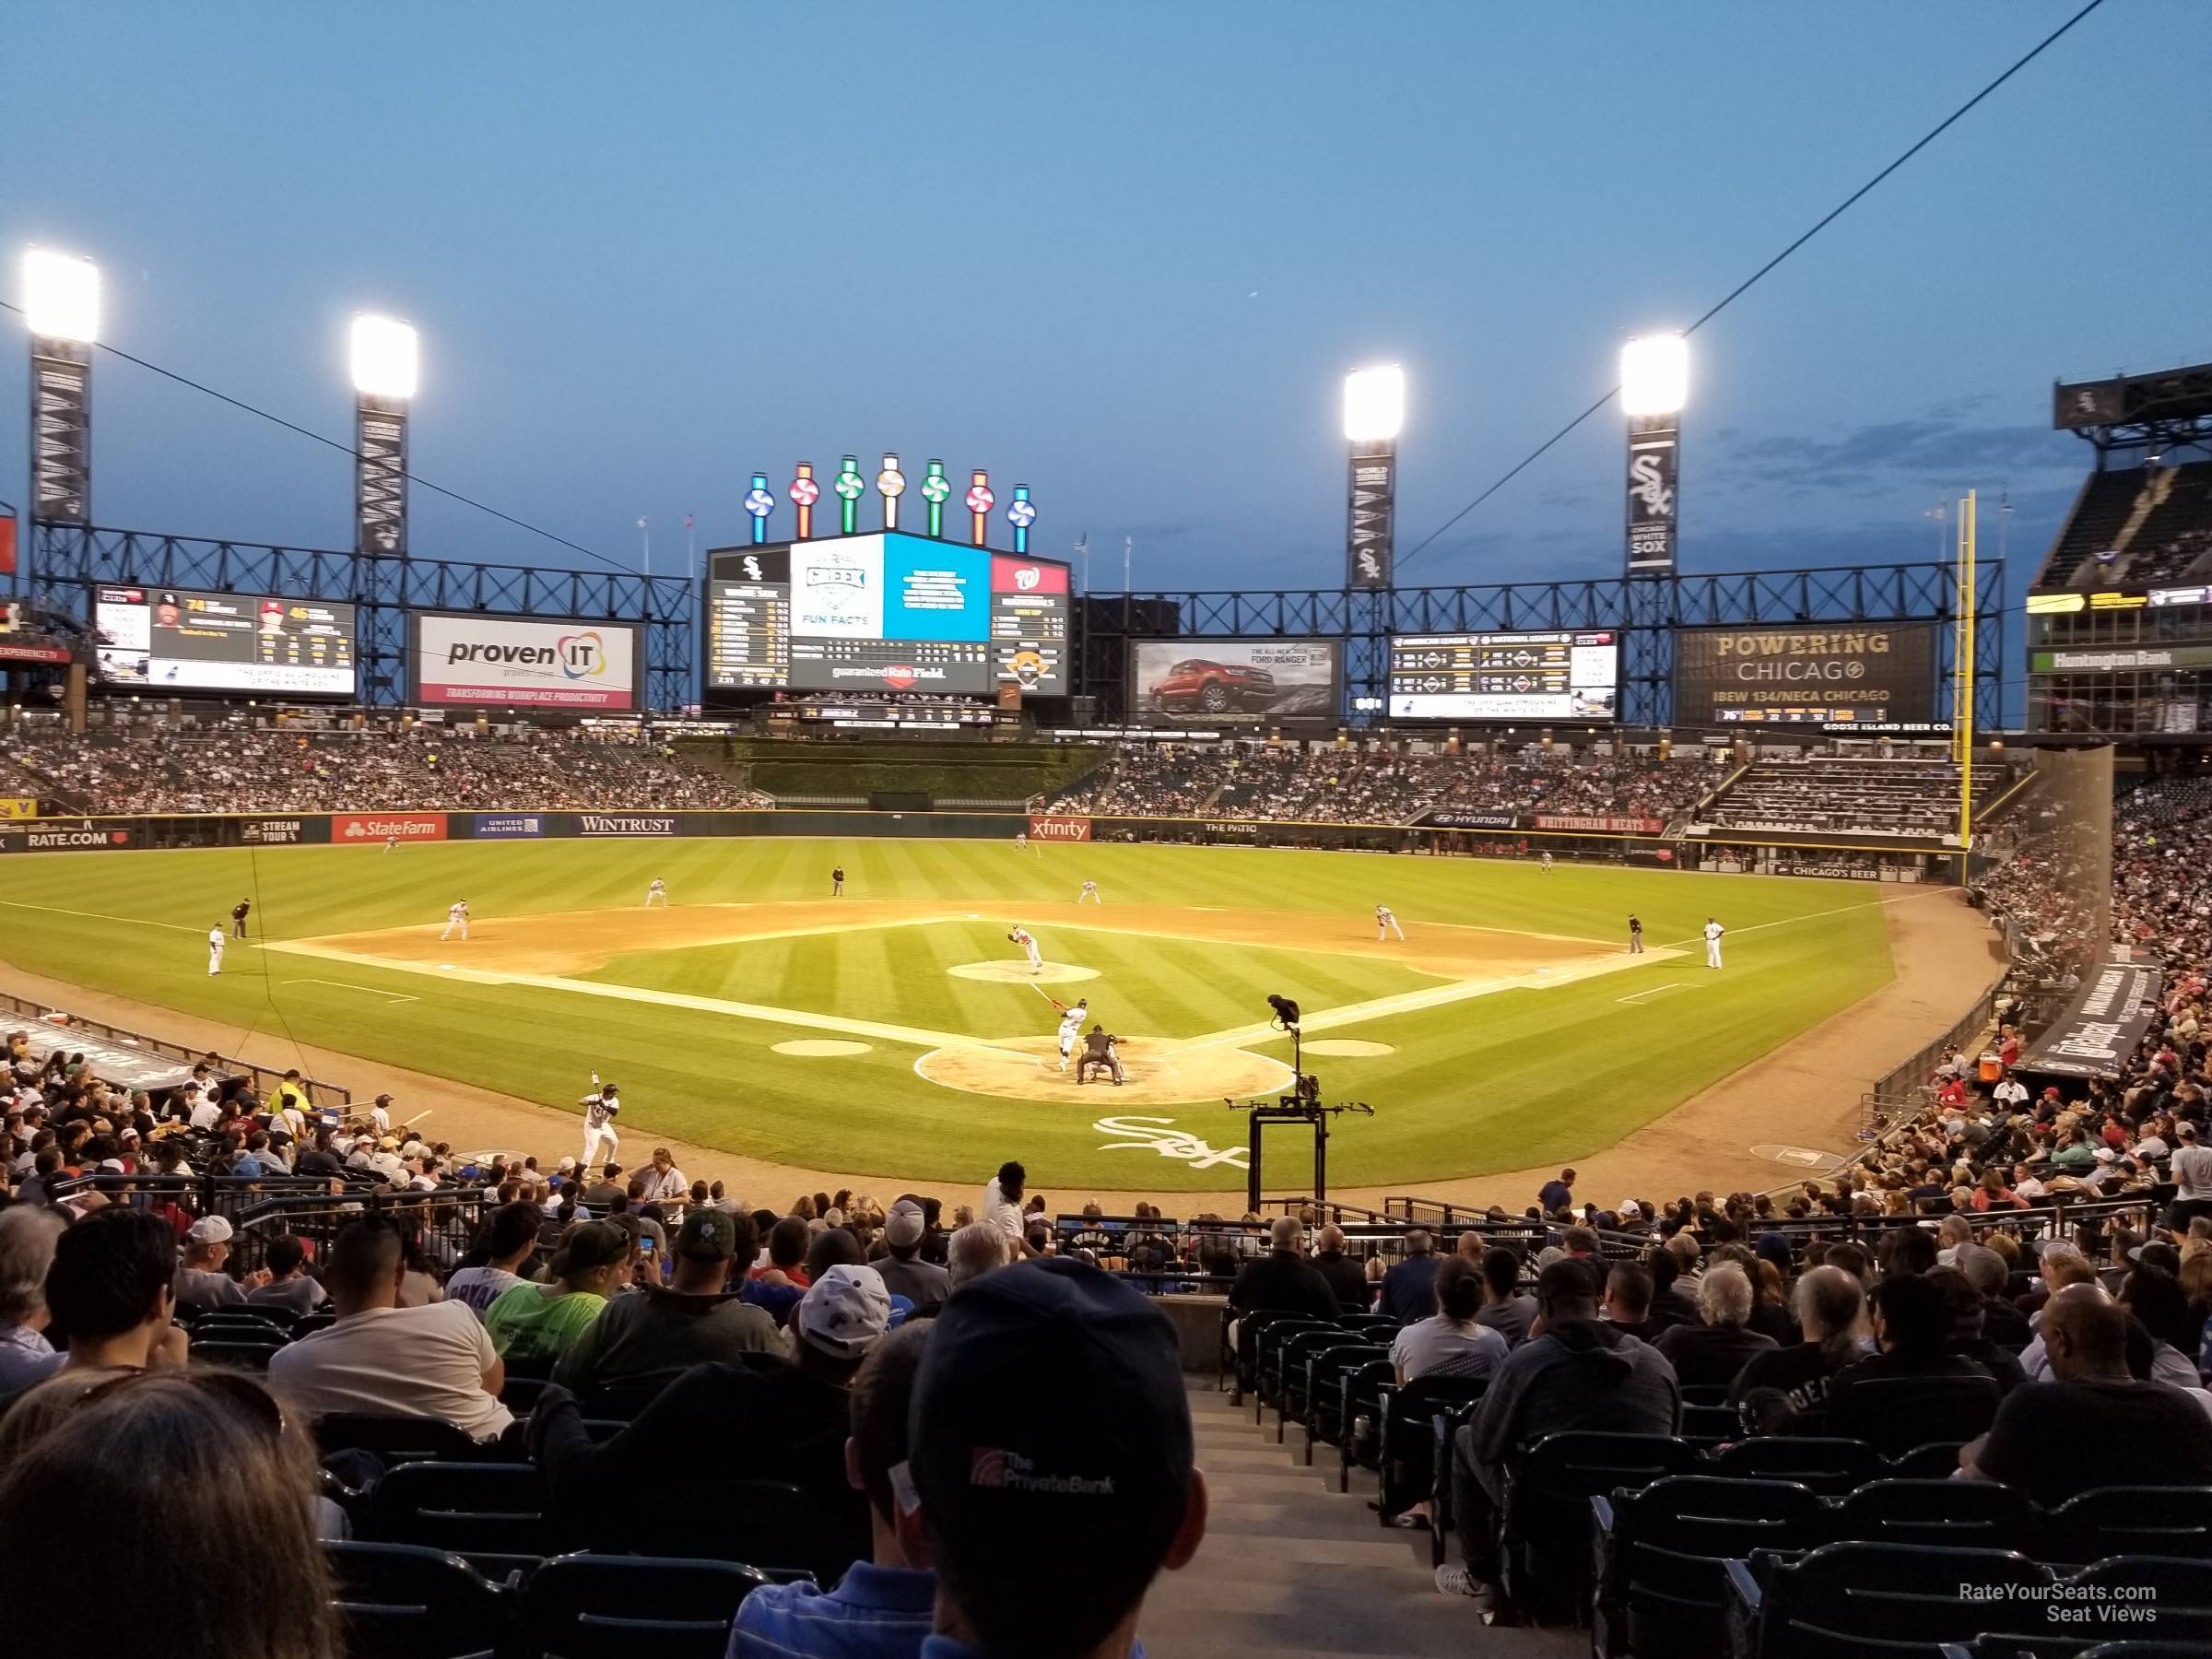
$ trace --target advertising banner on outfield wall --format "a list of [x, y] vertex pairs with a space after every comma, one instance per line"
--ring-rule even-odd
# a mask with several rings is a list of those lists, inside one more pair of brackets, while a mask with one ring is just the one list
[[125, 849], [135, 844], [135, 833], [132, 829], [110, 825], [96, 826], [89, 820], [68, 822], [34, 821], [0, 823], [0, 853], [108, 850]]
[[672, 815], [624, 814], [598, 814], [583, 813], [573, 815], [574, 833], [581, 836], [597, 838], [643, 838], [668, 837], [689, 831], [689, 823]]
[[1676, 629], [1675, 722], [1684, 726], [1740, 723], [1833, 724], [1930, 721], [1935, 717], [1937, 644], [1941, 622], [1839, 624], [1792, 629], [1696, 628]]
[[533, 813], [479, 814], [474, 815], [470, 831], [471, 837], [477, 840], [529, 839], [539, 838], [547, 834], [547, 815]]
[[1446, 810], [1430, 812], [1421, 821], [1425, 826], [1442, 829], [1465, 829], [1499, 830], [1518, 828], [1519, 815], [1509, 813], [1484, 813]]
[[1583, 831], [1650, 835], [1661, 833], [1665, 828], [1664, 820], [1639, 818], [1606, 816], [1565, 816], [1538, 814], [1532, 818], [1531, 826], [1537, 830]]
[[409, 702], [421, 707], [508, 707], [615, 712], [637, 709], [641, 659], [636, 625], [613, 621], [497, 618], [475, 614], [413, 612], [408, 617]]
[[1088, 841], [1092, 839], [1093, 828], [1089, 818], [1038, 815], [1030, 816], [1028, 834], [1032, 840], [1072, 842]]
[[34, 797], [0, 797], [0, 818], [18, 820], [35, 818], [38, 815], [38, 800]]
[[395, 839], [401, 842], [441, 841], [448, 839], [448, 816], [441, 813], [363, 813], [333, 815], [330, 819], [330, 840], [336, 844], [355, 844]]
[[2091, 1078], [2117, 1078], [2150, 1027], [2162, 989], [2162, 974], [2154, 968], [2130, 964], [2102, 966], [2083, 983], [2073, 1005], [2021, 1054], [2017, 1070]]
[[323, 816], [300, 816], [253, 818], [242, 820], [240, 827], [241, 844], [259, 846], [327, 844], [331, 839], [331, 819]]

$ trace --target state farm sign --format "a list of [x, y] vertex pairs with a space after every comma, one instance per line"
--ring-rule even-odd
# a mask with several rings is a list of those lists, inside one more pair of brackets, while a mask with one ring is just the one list
[[332, 841], [342, 843], [396, 839], [401, 841], [444, 841], [447, 837], [447, 816], [441, 813], [391, 813], [383, 814], [336, 814], [332, 818]]
[[1032, 840], [1074, 842], [1089, 841], [1092, 838], [1092, 820], [1087, 817], [1061, 817], [1031, 815], [1029, 820], [1029, 835]]

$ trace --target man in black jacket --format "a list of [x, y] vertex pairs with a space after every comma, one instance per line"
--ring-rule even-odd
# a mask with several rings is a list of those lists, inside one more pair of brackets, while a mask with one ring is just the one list
[[1326, 1278], [1302, 1257], [1302, 1230], [1297, 1218], [1286, 1216], [1274, 1220], [1270, 1233], [1273, 1249], [1268, 1256], [1246, 1264], [1241, 1270], [1229, 1294], [1230, 1304], [1239, 1316], [1256, 1312], [1281, 1312], [1334, 1320], [1339, 1311], [1336, 1295]]
[[1390, 1268], [1382, 1280], [1378, 1311], [1390, 1315], [1405, 1325], [1430, 1317], [1436, 1310], [1434, 1284], [1439, 1263], [1433, 1253], [1433, 1237], [1424, 1230], [1415, 1229], [1406, 1235], [1406, 1257]]
[[1332, 1224], [1322, 1228], [1317, 1237], [1318, 1249], [1312, 1265], [1329, 1285], [1340, 1308], [1364, 1313], [1370, 1305], [1371, 1291], [1361, 1262], [1344, 1254], [1345, 1236], [1341, 1229]]

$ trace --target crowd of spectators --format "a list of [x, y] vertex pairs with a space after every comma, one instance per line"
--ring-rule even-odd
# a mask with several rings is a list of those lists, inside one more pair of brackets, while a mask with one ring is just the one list
[[1238, 744], [1205, 749], [1175, 745], [1126, 744], [1114, 748], [1098, 770], [1049, 803], [1055, 811], [1116, 816], [1219, 814], [1224, 817], [1328, 823], [1407, 823], [1432, 810], [1635, 817], [1665, 820], [1684, 812], [1717, 785], [1721, 776], [1699, 750], [1677, 758], [1534, 749], [1519, 754], [1413, 755], [1378, 747], [1361, 748]]
[[70, 813], [112, 815], [176, 813], [539, 809], [649, 810], [760, 807], [773, 803], [727, 775], [690, 765], [673, 749], [631, 732], [595, 735], [582, 728], [479, 735], [473, 728], [424, 723], [324, 732], [231, 722], [172, 728], [153, 725], [76, 737], [57, 727], [13, 731], [0, 745], [29, 790], [50, 796]]

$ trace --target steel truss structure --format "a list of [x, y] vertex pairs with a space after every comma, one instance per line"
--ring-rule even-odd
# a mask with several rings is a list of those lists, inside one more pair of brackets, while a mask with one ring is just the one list
[[[1386, 696], [1388, 637], [1394, 633], [1614, 629], [1624, 635], [1621, 724], [1656, 727], [1673, 721], [1673, 629], [1709, 626], [1776, 627], [1816, 623], [1939, 621], [1946, 624], [1938, 665], [1940, 685], [1949, 687], [1956, 649], [1957, 576], [1948, 561], [1906, 564], [1423, 588], [1163, 593], [1091, 595], [1086, 605], [1085, 669], [1113, 664], [1122, 639], [1160, 636], [1155, 621], [1171, 606], [1178, 636], [1337, 637], [1347, 641], [1347, 688], [1352, 698]], [[2003, 560], [1989, 560], [1978, 568], [1974, 682], [1975, 723], [1993, 729], [1999, 724], [2007, 609]], [[1939, 718], [1949, 718], [1947, 688], [1937, 702]], [[1093, 680], [1079, 688], [1092, 693], [1107, 688]]]
[[286, 547], [91, 527], [33, 518], [25, 579], [34, 606], [73, 618], [90, 631], [97, 589], [106, 586], [161, 587], [352, 604], [356, 616], [361, 703], [394, 707], [406, 700], [406, 615], [413, 610], [444, 610], [520, 618], [623, 620], [644, 625], [646, 663], [642, 701], [653, 711], [677, 711], [697, 702], [698, 584], [683, 578], [593, 571], [572, 571]]

